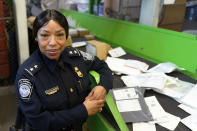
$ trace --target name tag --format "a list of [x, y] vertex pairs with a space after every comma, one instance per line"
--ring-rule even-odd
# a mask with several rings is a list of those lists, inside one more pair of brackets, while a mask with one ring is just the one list
[[56, 86], [52, 88], [45, 91], [45, 92], [47, 95], [51, 95], [55, 93], [60, 89], [58, 88], [60, 87]]

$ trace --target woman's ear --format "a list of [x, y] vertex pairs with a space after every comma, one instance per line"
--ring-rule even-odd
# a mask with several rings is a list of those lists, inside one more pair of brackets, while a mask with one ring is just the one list
[[35, 41], [38, 41], [37, 37], [36, 36]]

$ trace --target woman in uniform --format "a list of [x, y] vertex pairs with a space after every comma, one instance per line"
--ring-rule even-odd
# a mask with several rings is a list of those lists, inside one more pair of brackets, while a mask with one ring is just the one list
[[[33, 27], [33, 35], [39, 47], [20, 67], [17, 74], [15, 84], [19, 107], [23, 114], [24, 115], [25, 123], [33, 131], [58, 131], [67, 130], [65, 131], [73, 130], [80, 131], [83, 123], [89, 116], [101, 111], [105, 101], [105, 97], [109, 89], [112, 89], [112, 74], [106, 63], [96, 57], [71, 47], [66, 47], [65, 42], [68, 37], [69, 29], [68, 23], [64, 15], [55, 10], [46, 10], [36, 17]], [[94, 70], [100, 74], [100, 83], [91, 90], [90, 89], [89, 71]]]

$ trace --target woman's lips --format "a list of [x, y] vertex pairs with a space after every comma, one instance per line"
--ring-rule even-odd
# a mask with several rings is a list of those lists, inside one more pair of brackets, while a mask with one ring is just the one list
[[50, 55], [54, 55], [58, 54], [58, 49], [54, 49], [52, 50], [47, 50], [47, 53]]

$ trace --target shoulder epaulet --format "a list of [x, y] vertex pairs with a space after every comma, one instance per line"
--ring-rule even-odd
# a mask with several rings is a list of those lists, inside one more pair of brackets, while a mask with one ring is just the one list
[[30, 76], [34, 76], [35, 74], [36, 73], [41, 69], [42, 65], [42, 63], [38, 55], [38, 50], [35, 51], [35, 52], [31, 54], [31, 56], [22, 63], [19, 68], [17, 74], [20, 75], [25, 74], [23, 73], [30, 75]]
[[37, 51], [36, 50], [24, 64], [23, 68], [26, 72], [32, 76], [33, 76], [40, 70], [42, 66], [41, 61], [39, 56], [39, 52]]
[[66, 47], [65, 50], [69, 57], [81, 56], [81, 55], [78, 49], [71, 47]]
[[24, 69], [26, 72], [32, 76], [34, 76], [34, 74], [36, 74], [41, 68], [41, 64], [37, 63], [33, 63], [29, 65], [25, 68]]

